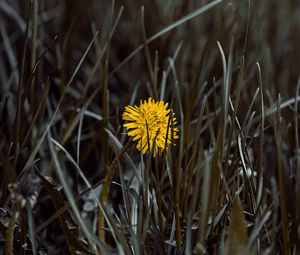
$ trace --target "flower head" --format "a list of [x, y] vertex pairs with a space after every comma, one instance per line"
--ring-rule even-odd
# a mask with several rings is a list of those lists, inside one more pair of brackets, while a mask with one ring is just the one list
[[168, 150], [168, 147], [172, 144], [172, 140], [178, 139], [178, 128], [172, 127], [177, 124], [177, 122], [174, 113], [170, 113], [170, 109], [168, 109], [168, 104], [161, 100], [156, 102], [151, 96], [148, 100], [141, 100], [139, 106], [136, 105], [132, 106], [126, 106], [124, 112], [122, 116], [123, 120], [128, 121], [123, 125], [126, 127], [129, 136], [133, 137], [133, 141], [137, 141], [137, 146], [135, 147], [144, 154], [149, 150], [152, 151], [152, 149], [154, 158], [157, 154], [161, 156], [164, 150]]

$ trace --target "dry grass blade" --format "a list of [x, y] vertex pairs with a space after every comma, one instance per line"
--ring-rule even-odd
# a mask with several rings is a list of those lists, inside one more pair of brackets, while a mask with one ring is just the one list
[[51, 154], [53, 158], [54, 166], [56, 173], [60, 181], [61, 182], [67, 198], [69, 202], [76, 219], [77, 219], [78, 223], [84, 234], [85, 234], [90, 246], [91, 250], [93, 250], [96, 254], [97, 252], [95, 245], [96, 242], [93, 241], [94, 238], [91, 234], [91, 233], [87, 228], [81, 216], [79, 211], [68, 183], [67, 184], [66, 179], [63, 173], [63, 171], [58, 160], [54, 147], [51, 141], [51, 136], [49, 132], [48, 134], [48, 138], [50, 150]]
[[233, 201], [231, 213], [231, 217], [230, 218], [231, 220], [228, 232], [227, 242], [226, 243], [225, 254], [247, 254], [247, 243], [248, 239], [247, 235], [247, 231], [243, 214], [242, 206], [238, 197], [236, 197]]
[[286, 200], [287, 196], [286, 187], [286, 183], [282, 162], [282, 150], [281, 145], [282, 147], [281, 127], [280, 126], [281, 122], [280, 105], [281, 99], [279, 93], [278, 98], [277, 104], [276, 125], [277, 123], [275, 130], [276, 141], [277, 167], [279, 182], [280, 209], [281, 213], [281, 221], [283, 232], [283, 250], [285, 254], [290, 254], [289, 236], [288, 233], [288, 212]]
[[38, 152], [46, 136], [49, 131], [54, 120], [59, 110], [61, 104], [64, 98], [66, 91], [66, 89], [70, 86], [78, 71], [89, 51], [98, 33], [96, 33], [94, 37], [90, 43], [82, 57], [77, 66], [66, 86], [63, 93], [53, 114], [50, 120], [41, 136], [38, 140], [27, 161], [22, 170], [22, 172], [24, 172], [28, 170], [32, 165], [32, 163]]
[[9, 223], [8, 227], [6, 231], [6, 240], [5, 249], [6, 255], [14, 254], [13, 253], [13, 248], [14, 236], [14, 232], [15, 230], [18, 213], [19, 213], [18, 210], [20, 210], [20, 205], [18, 205], [13, 213], [9, 222]]
[[[103, 188], [100, 195], [100, 203], [105, 207], [107, 204], [110, 187], [111, 182], [114, 174], [117, 167], [119, 158], [123, 156], [123, 154], [127, 152], [133, 144], [131, 140], [130, 142], [128, 142], [116, 156], [114, 160], [112, 162], [107, 168], [107, 170], [104, 181]], [[98, 236], [101, 241], [105, 242], [105, 233], [104, 228], [105, 224], [103, 211], [99, 210], [98, 221]]]
[[209, 216], [209, 212], [210, 202], [209, 198], [211, 194], [210, 189], [211, 191], [211, 185], [212, 181], [211, 180], [212, 176], [210, 167], [209, 166], [211, 160], [208, 155], [207, 155], [205, 159], [204, 169], [203, 186], [201, 192], [201, 199], [202, 209], [201, 220], [199, 223], [200, 227], [199, 234], [199, 239], [197, 244], [197, 248], [201, 250], [203, 246], [204, 248], [205, 242], [204, 244], [205, 239], [205, 235], [207, 230], [207, 224]]
[[249, 251], [250, 249], [250, 248], [254, 246], [253, 244], [254, 242], [259, 240], [261, 232], [263, 227], [267, 222], [270, 218], [271, 216], [271, 212], [269, 211], [264, 214], [263, 215], [260, 219], [258, 219], [256, 224], [255, 225], [254, 229], [253, 229], [251, 234], [249, 238], [248, 247]]
[[[188, 21], [198, 16], [214, 7], [222, 2], [224, 0], [216, 0], [202, 7], [183, 17], [177, 21], [168, 26], [152, 36], [146, 40], [146, 44], [148, 44], [160, 37], [179, 26]], [[121, 67], [138, 53], [144, 48], [144, 45], [140, 45], [126, 57], [112, 72], [111, 75], [118, 71]]]

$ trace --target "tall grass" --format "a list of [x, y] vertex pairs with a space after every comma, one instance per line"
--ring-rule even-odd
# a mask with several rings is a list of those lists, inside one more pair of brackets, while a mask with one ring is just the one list
[[[298, 108], [300, 82], [298, 60], [300, 56], [299, 45], [300, 5], [298, 1], [219, 0], [183, 1], [98, 1], [94, 0], [84, 1], [21, 1], [0, 1], [0, 101], [0, 254], [298, 254], [300, 250], [299, 224], [300, 220], [300, 188]], [[126, 105], [151, 97], [169, 102], [177, 118], [180, 137], [172, 148], [161, 157], [152, 158], [151, 154], [141, 155], [126, 135], [121, 116]]]

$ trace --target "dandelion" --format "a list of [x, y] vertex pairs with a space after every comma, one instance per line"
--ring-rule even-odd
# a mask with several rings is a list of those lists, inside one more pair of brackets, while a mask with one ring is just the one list
[[124, 125], [128, 132], [129, 136], [133, 137], [133, 141], [137, 141], [137, 145], [136, 148], [141, 151], [144, 155], [148, 150], [153, 151], [154, 158], [157, 154], [161, 156], [164, 150], [168, 150], [169, 146], [172, 144], [172, 140], [178, 139], [178, 128], [174, 127], [177, 123], [174, 113], [170, 113], [170, 109], [168, 109], [168, 103], [165, 103], [163, 100], [157, 101], [150, 97], [148, 100], [140, 101], [140, 105], [128, 106], [125, 107], [125, 110], [122, 116], [123, 120], [128, 121]]

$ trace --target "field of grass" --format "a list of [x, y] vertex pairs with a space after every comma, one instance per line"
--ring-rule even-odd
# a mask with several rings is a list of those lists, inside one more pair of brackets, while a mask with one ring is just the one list
[[[0, 0], [0, 254], [191, 254], [300, 254], [300, 157], [299, 138], [300, 64], [300, 2], [296, 0], [112, 0], [66, 0], [62, 1], [14, 0]], [[156, 140], [162, 139], [160, 125], [153, 107], [145, 108], [146, 124], [144, 139], [152, 137], [154, 143], [144, 143], [146, 153], [142, 154], [126, 127], [125, 106], [144, 103], [149, 97], [166, 102], [177, 121], [166, 116], [169, 141], [155, 156]]]

